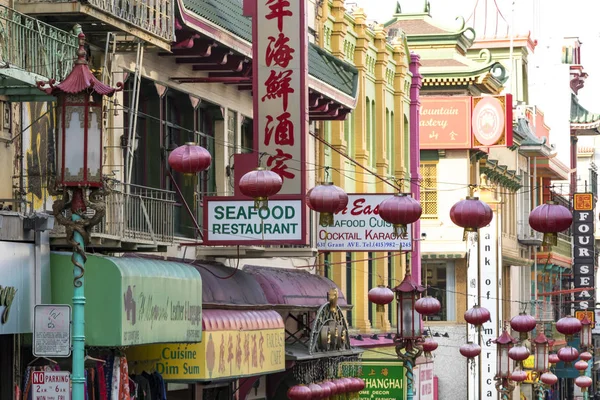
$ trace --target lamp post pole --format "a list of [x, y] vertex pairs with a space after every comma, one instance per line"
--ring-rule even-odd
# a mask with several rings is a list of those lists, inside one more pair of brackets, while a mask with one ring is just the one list
[[[111, 96], [117, 91], [122, 89], [122, 83], [117, 84], [117, 88], [112, 88], [99, 81], [90, 71], [85, 50], [85, 35], [80, 32], [77, 56], [72, 70], [64, 80], [56, 85], [55, 79], [48, 82], [37, 82], [38, 88], [47, 94], [57, 96], [57, 144], [58, 154], [55, 171], [49, 178], [48, 192], [57, 198], [53, 204], [53, 213], [57, 222], [65, 227], [67, 241], [73, 250], [72, 259], [73, 266], [72, 331], [72, 400], [85, 400], [85, 318], [84, 265], [86, 260], [85, 246], [89, 241], [91, 228], [101, 222], [105, 214], [105, 205], [103, 198], [109, 189], [102, 174], [102, 126], [103, 122], [102, 103], [103, 96]], [[91, 217], [86, 215], [87, 208], [92, 210]]]

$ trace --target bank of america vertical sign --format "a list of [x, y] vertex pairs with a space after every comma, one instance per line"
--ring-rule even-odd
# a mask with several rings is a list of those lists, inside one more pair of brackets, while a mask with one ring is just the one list
[[581, 289], [575, 292], [575, 311], [579, 311], [594, 310], [595, 304], [594, 298], [595, 266], [594, 233], [594, 199], [592, 193], [575, 193], [573, 200], [573, 269], [574, 289]]

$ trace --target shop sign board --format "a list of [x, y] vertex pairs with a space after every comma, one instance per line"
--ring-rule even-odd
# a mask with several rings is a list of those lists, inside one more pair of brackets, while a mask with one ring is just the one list
[[594, 228], [594, 202], [592, 193], [575, 193], [573, 201], [573, 279], [574, 289], [581, 289], [574, 293], [575, 301], [574, 306], [576, 311], [593, 311], [595, 307], [595, 297], [594, 293], [595, 279], [595, 251]]
[[228, 245], [243, 244], [247, 245], [286, 244], [303, 244], [302, 214], [305, 207], [302, 200], [269, 200], [268, 209], [262, 210], [255, 210], [253, 200], [241, 200], [228, 197], [207, 197], [204, 203], [204, 217], [205, 235], [203, 243], [207, 245]]
[[472, 100], [470, 96], [422, 96], [420, 99], [420, 131], [419, 137], [421, 150], [430, 149], [467, 149], [471, 148], [471, 108]]
[[434, 366], [433, 362], [429, 362], [424, 364], [419, 364], [415, 370], [415, 382], [417, 390], [417, 399], [422, 400], [434, 400]]
[[71, 307], [68, 305], [35, 305], [34, 311], [33, 355], [37, 357], [69, 357], [71, 353], [71, 337], [70, 333], [71, 313]]
[[502, 147], [509, 147], [513, 145], [513, 131], [512, 98], [511, 94], [497, 96], [473, 97], [472, 125], [473, 143], [473, 148]]
[[357, 400], [401, 400], [405, 399], [405, 369], [402, 363], [386, 361], [380, 361], [344, 362], [340, 363], [339, 370], [341, 376], [352, 376], [356, 370], [362, 371], [359, 377], [363, 379], [365, 383], [365, 389], [360, 392]]
[[595, 310], [595, 320], [593, 330], [592, 328], [592, 333], [595, 334], [600, 334], [600, 310]]
[[71, 400], [70, 375], [70, 371], [33, 371], [31, 376], [32, 382], [31, 394], [33, 400]]
[[406, 237], [399, 237], [393, 234], [393, 226], [380, 218], [378, 210], [379, 204], [394, 194], [349, 194], [348, 206], [334, 215], [334, 226], [327, 227], [317, 226], [317, 248], [321, 251], [345, 251], [364, 251], [373, 252], [382, 251], [389, 252], [401, 250], [408, 251], [412, 249], [412, 225], [408, 226]]
[[498, 307], [498, 299], [501, 293], [500, 282], [498, 278], [498, 220], [496, 213], [491, 224], [479, 229], [479, 282], [480, 290], [479, 305], [490, 311], [490, 322], [486, 322], [481, 329], [481, 347], [479, 384], [481, 398], [498, 399], [498, 393], [495, 387], [495, 378], [497, 359], [497, 350], [494, 341], [501, 333], [498, 324], [501, 314]]
[[156, 344], [131, 347], [127, 352], [127, 357], [131, 364], [130, 372], [141, 373], [145, 370], [153, 370], [160, 374], [166, 381], [201, 381], [269, 374], [285, 370], [285, 349], [284, 330], [280, 328], [248, 331], [232, 330], [204, 332], [204, 342], [193, 344]]

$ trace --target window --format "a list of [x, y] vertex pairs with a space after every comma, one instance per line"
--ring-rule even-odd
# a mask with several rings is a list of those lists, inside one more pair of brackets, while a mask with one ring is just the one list
[[429, 295], [436, 298], [440, 301], [442, 307], [439, 313], [426, 318], [430, 321], [452, 321], [456, 320], [455, 313], [456, 302], [455, 297], [455, 276], [454, 271], [455, 269], [453, 261], [438, 263], [423, 263], [422, 268], [422, 281], [424, 285], [432, 287], [428, 291]]
[[437, 180], [437, 163], [422, 163], [420, 166], [420, 174], [422, 178], [420, 190], [421, 204], [423, 210], [422, 219], [436, 219], [438, 212], [438, 203]]
[[326, 252], [325, 254], [324, 252], [324, 276], [328, 278], [328, 279], [332, 279], [331, 273], [332, 275], [331, 267], [330, 262], [331, 264], [331, 254], [330, 252]]

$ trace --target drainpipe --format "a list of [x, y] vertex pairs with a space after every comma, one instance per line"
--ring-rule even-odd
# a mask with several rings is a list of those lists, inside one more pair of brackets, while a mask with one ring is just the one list
[[[420, 144], [419, 140], [420, 114], [420, 89], [422, 85], [422, 77], [419, 71], [421, 64], [419, 55], [411, 52], [409, 69], [412, 74], [412, 79], [410, 91], [410, 162], [411, 188], [411, 192], [414, 199], [420, 202], [420, 183], [421, 179], [420, 172]], [[413, 225], [413, 237], [412, 246], [411, 267], [413, 280], [417, 283], [421, 283], [421, 256], [420, 241], [421, 237], [420, 220], [417, 220]]]

